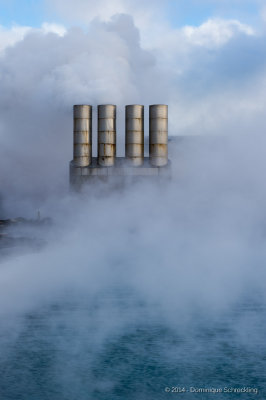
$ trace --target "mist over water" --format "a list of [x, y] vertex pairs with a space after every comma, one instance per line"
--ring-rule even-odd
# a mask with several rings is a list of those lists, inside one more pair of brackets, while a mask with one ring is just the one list
[[[128, 184], [124, 189], [113, 191], [102, 187], [85, 189], [81, 195], [70, 194], [64, 198], [49, 202], [42, 208], [54, 218], [54, 227], [38, 233], [48, 242], [42, 250], [4, 259], [1, 264], [1, 397], [7, 399], [49, 398], [80, 399], [129, 398], [160, 399], [176, 396], [187, 398], [235, 397], [256, 398], [254, 393], [195, 394], [191, 388], [258, 388], [261, 396], [265, 387], [265, 354], [263, 345], [265, 330], [265, 185], [261, 168], [263, 163], [262, 141], [237, 138], [215, 138], [188, 139], [171, 144], [172, 180], [157, 184], [152, 182]], [[165, 393], [165, 386], [187, 388], [187, 393]]]
[[[0, 103], [1, 175], [0, 206], [1, 218], [21, 217], [34, 218], [39, 209], [42, 217], [52, 217], [53, 225], [13, 228], [12, 234], [36, 239], [38, 245], [4, 251], [0, 250], [0, 400], [157, 399], [178, 398], [196, 399], [261, 398], [265, 395], [265, 264], [266, 258], [265, 107], [265, 32], [258, 32], [235, 20], [210, 19], [197, 27], [173, 28], [162, 22], [160, 3], [156, 1], [156, 14], [149, 14], [146, 1], [143, 15], [127, 1], [116, 2], [121, 15], [107, 7], [101, 16], [96, 4], [89, 15], [86, 2], [79, 0], [87, 29], [50, 27], [28, 30], [24, 37], [5, 47], [1, 41], [0, 70]], [[118, 104], [118, 155], [123, 155], [124, 135], [124, 105], [135, 103], [145, 104], [145, 133], [147, 133], [148, 104], [169, 103], [169, 134], [177, 137], [169, 142], [172, 178], [164, 182], [127, 182], [124, 188], [113, 190], [107, 186], [86, 187], [80, 195], [68, 191], [68, 163], [72, 157], [72, 106], [76, 103], [94, 104], [94, 155], [96, 150], [96, 105], [102, 103]], [[57, 8], [71, 16], [71, 1], [56, 0]], [[223, 388], [221, 393], [196, 393], [199, 388]], [[187, 388], [185, 393], [172, 393], [172, 387]], [[248, 388], [242, 394], [224, 389]], [[257, 57], [249, 57], [252, 48]]]

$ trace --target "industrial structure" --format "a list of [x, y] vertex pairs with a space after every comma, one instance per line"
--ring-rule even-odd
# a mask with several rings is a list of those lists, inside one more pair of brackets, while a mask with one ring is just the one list
[[108, 182], [112, 180], [120, 183], [127, 177], [131, 177], [138, 180], [145, 177], [156, 178], [169, 176], [170, 163], [168, 159], [168, 105], [149, 105], [149, 157], [144, 156], [144, 105], [127, 105], [125, 108], [125, 157], [116, 157], [116, 105], [98, 105], [98, 153], [96, 158], [92, 156], [92, 105], [73, 105], [73, 134], [74, 138], [73, 147], [73, 159], [70, 163], [70, 183], [72, 187], [79, 188], [82, 184], [86, 182], [90, 183], [100, 181]]

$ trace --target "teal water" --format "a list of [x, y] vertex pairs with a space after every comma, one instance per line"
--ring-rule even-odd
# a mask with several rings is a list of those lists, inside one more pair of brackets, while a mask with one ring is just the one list
[[[76, 295], [64, 297], [19, 317], [12, 323], [7, 316], [1, 322], [7, 325], [1, 329], [1, 341], [5, 344], [1, 353], [0, 380], [0, 400], [34, 400], [113, 399], [229, 399], [234, 398], [245, 399], [263, 399], [266, 395], [266, 359], [265, 336], [266, 320], [265, 307], [256, 299], [244, 299], [230, 308], [216, 314], [196, 314], [185, 325], [178, 315], [173, 315], [171, 321], [163, 317], [156, 308], [146, 305], [133, 295], [113, 295], [93, 298]], [[221, 389], [221, 393], [198, 393], [194, 391], [206, 388]], [[254, 391], [241, 393], [229, 393], [230, 388]]]

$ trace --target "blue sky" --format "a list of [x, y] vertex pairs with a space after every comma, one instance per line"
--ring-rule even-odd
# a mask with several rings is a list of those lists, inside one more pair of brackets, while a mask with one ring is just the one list
[[[237, 19], [245, 23], [255, 24], [260, 9], [259, 2], [252, 0], [245, 0], [241, 1], [237, 0], [229, 2], [228, 0], [204, 0], [200, 1], [196, 0], [174, 0], [165, 2], [166, 6], [165, 9], [168, 21], [173, 26], [177, 27], [185, 25], [200, 25], [202, 22], [211, 17], [218, 17], [230, 19]], [[13, 25], [24, 25], [35, 27], [39, 27], [44, 21], [49, 22], [53, 22], [66, 23], [58, 13], [44, 0], [0, 0], [0, 23], [2, 26], [9, 27]]]
[[42, 0], [0, 0], [0, 24], [4, 26], [8, 27], [14, 24], [20, 25], [24, 25], [36, 27], [40, 26], [43, 21], [45, 16], [44, 9], [44, 4]]
[[170, 1], [168, 7], [168, 16], [169, 20], [173, 26], [192, 25], [199, 25], [207, 19], [211, 17], [216, 17], [230, 19], [238, 19], [244, 22], [253, 24], [259, 14], [260, 8], [258, 3], [253, 0], [234, 1], [228, 2], [227, 0], [223, 1], [219, 1], [204, 0], [200, 1], [196, 0], [179, 0], [177, 1]]

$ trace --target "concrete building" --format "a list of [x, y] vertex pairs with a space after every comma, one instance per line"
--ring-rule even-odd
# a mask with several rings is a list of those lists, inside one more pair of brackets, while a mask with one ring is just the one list
[[111, 181], [121, 184], [128, 178], [135, 180], [168, 178], [170, 174], [170, 162], [168, 159], [168, 105], [153, 105], [149, 106], [149, 157], [144, 157], [144, 105], [127, 105], [125, 108], [125, 157], [116, 157], [116, 105], [98, 105], [98, 153], [96, 158], [92, 156], [92, 105], [73, 105], [74, 130], [73, 159], [70, 163], [70, 184], [74, 189], [78, 189], [84, 184], [88, 183], [107, 182]]

